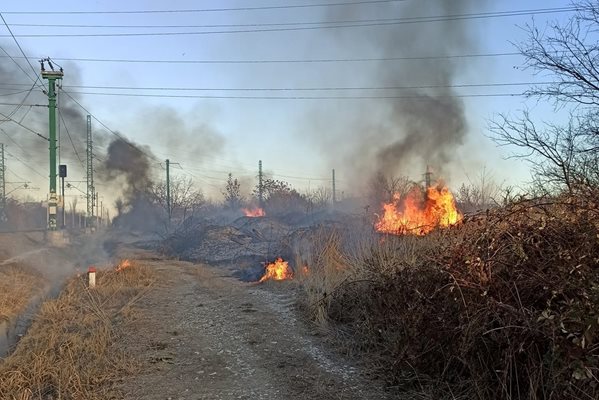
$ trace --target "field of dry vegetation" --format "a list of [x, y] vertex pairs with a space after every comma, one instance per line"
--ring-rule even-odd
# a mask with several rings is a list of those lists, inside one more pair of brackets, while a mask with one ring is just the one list
[[134, 303], [152, 288], [154, 282], [153, 271], [141, 265], [134, 265], [119, 272], [112, 270], [99, 273], [97, 279], [100, 284], [94, 289], [88, 289], [84, 275], [71, 279], [58, 298], [43, 303], [34, 322], [15, 350], [0, 366], [0, 398], [13, 400], [44, 399], [104, 399], [115, 398], [113, 388], [123, 374], [134, 370], [136, 366], [130, 357], [119, 349], [120, 328], [130, 318]]
[[311, 254], [305, 258], [311, 265], [310, 273], [303, 281], [305, 310], [345, 353], [363, 362], [374, 377], [385, 380], [391, 390], [425, 399], [599, 399], [599, 238], [597, 202], [570, 198], [521, 201], [468, 218], [458, 226], [437, 231], [425, 236], [378, 235], [363, 246], [357, 246], [338, 232], [322, 233]]
[[27, 306], [30, 300], [41, 287], [41, 276], [33, 269], [21, 264], [14, 263], [12, 264], [0, 265], [0, 320], [8, 320], [20, 314]]

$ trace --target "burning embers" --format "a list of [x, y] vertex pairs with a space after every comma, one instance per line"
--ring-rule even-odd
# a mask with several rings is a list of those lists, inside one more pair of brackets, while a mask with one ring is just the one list
[[122, 271], [128, 268], [132, 265], [131, 261], [127, 259], [124, 259], [119, 262], [119, 264], [115, 267], [115, 271], [118, 272]]
[[437, 227], [448, 227], [454, 225], [463, 218], [456, 207], [454, 197], [447, 187], [438, 184], [423, 191], [419, 186], [412, 188], [402, 200], [397, 192], [392, 201], [383, 205], [384, 212], [375, 225], [377, 231], [385, 233], [425, 235]]
[[261, 217], [265, 216], [265, 213], [263, 209], [259, 207], [253, 207], [251, 208], [243, 208], [242, 211], [243, 211], [245, 216], [248, 217]]
[[267, 280], [285, 280], [293, 278], [293, 272], [287, 261], [285, 261], [280, 257], [274, 262], [266, 265], [265, 269], [265, 273], [259, 281], [259, 282], [263, 282]]

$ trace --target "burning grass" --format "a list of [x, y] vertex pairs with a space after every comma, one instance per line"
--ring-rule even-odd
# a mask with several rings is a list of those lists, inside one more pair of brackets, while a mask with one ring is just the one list
[[[471, 218], [459, 226], [433, 232], [426, 236], [387, 236], [363, 249], [360, 257], [348, 257], [340, 239], [334, 237], [317, 251], [311, 277], [305, 280], [308, 309], [314, 319], [323, 322], [331, 329], [346, 352], [365, 359], [375, 375], [386, 380], [391, 387], [428, 398], [527, 399], [584, 399], [599, 398], [599, 230], [596, 223], [599, 210], [593, 205], [570, 202], [552, 203], [523, 202]], [[343, 264], [345, 269], [336, 269], [333, 264]]]
[[42, 287], [42, 279], [40, 275], [32, 269], [26, 266], [19, 264], [11, 264], [7, 265], [0, 265], [0, 320], [4, 319], [8, 320], [20, 314], [27, 306], [31, 299]]
[[117, 382], [124, 373], [131, 372], [137, 367], [130, 357], [119, 349], [119, 328], [130, 314], [133, 304], [151, 288], [154, 281], [154, 273], [148, 268], [138, 265], [119, 271], [98, 272], [98, 286], [91, 290], [86, 287], [84, 276], [72, 279], [57, 299], [43, 303], [35, 321], [26, 335], [19, 343], [15, 352], [0, 365], [0, 399], [101, 399], [114, 398], [113, 384]]
[[287, 261], [285, 261], [279, 257], [274, 262], [270, 263], [265, 266], [265, 273], [258, 282], [263, 282], [269, 280], [278, 280], [276, 281], [292, 279], [293, 277], [293, 272]]

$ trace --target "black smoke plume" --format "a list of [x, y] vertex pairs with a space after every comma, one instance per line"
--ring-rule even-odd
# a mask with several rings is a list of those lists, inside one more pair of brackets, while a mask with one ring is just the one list
[[[378, 173], [386, 175], [405, 175], [415, 178], [422, 177], [427, 165], [431, 165], [437, 170], [442, 170], [454, 160], [458, 150], [465, 141], [468, 131], [465, 105], [453, 86], [464, 65], [464, 60], [443, 57], [473, 52], [477, 42], [467, 20], [461, 21], [454, 18], [444, 21], [408, 23], [363, 28], [359, 30], [344, 29], [332, 30], [329, 38], [343, 54], [364, 54], [370, 57], [391, 58], [436, 57], [432, 59], [383, 61], [377, 66], [371, 68], [365, 62], [338, 71], [337, 81], [340, 75], [355, 86], [368, 85], [393, 89], [369, 92], [373, 99], [336, 105], [325, 112], [317, 109], [310, 117], [314, 124], [312, 139], [322, 144], [333, 167], [344, 168], [348, 176], [356, 177], [365, 182]], [[485, 2], [469, 0], [436, 1], [422, 0], [391, 3], [374, 7], [367, 16], [360, 7], [346, 8], [338, 7], [327, 16], [330, 21], [377, 18], [403, 18], [459, 15], [473, 12], [474, 5], [479, 9]]]

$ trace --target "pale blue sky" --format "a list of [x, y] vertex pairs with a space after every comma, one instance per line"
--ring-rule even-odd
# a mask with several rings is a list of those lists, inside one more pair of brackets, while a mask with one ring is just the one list
[[[266, 170], [300, 188], [329, 185], [330, 168], [336, 168], [340, 190], [352, 192], [353, 178], [336, 163], [334, 153], [342, 150], [346, 143], [331, 144], [329, 156], [312, 142], [315, 136], [325, 136], [330, 128], [352, 129], [352, 122], [363, 112], [373, 113], [364, 100], [220, 99], [129, 97], [81, 94], [79, 101], [108, 126], [137, 142], [148, 145], [158, 158], [179, 162], [182, 168], [173, 172], [190, 176], [208, 192], [218, 192], [229, 170], [252, 185], [258, 160], [262, 159]], [[282, 92], [111, 90], [104, 86], [202, 88], [287, 88], [366, 87], [381, 86], [376, 77], [378, 62], [190, 64], [58, 61], [65, 69], [64, 86], [83, 85], [66, 89], [72, 92], [133, 93], [176, 95], [259, 96], [304, 96], [345, 95], [349, 92], [296, 91]], [[358, 39], [389, 28], [385, 25], [334, 29], [344, 35], [343, 45], [327, 30], [309, 30], [166, 36], [114, 37], [16, 37], [28, 56], [60, 58], [188, 60], [255, 60], [376, 58], [381, 56], [374, 47], [364, 46]], [[333, 7], [160, 14], [86, 14], [64, 15], [11, 14], [16, 11], [92, 11], [233, 8], [344, 2], [340, 1], [307, 0], [96, 1], [4, 1], [0, 9], [15, 35], [44, 34], [207, 31], [209, 28], [179, 28], [184, 25], [252, 24], [323, 21]], [[516, 184], [527, 178], [526, 166], [516, 161], [504, 161], [508, 149], [499, 149], [485, 137], [488, 118], [499, 112], [514, 112], [526, 106], [521, 97], [477, 97], [464, 99], [469, 126], [468, 139], [453, 161], [440, 172], [455, 187], [484, 167], [494, 173], [498, 180]], [[536, 79], [529, 72], [513, 68], [522, 64], [520, 56], [453, 59], [457, 72], [453, 84], [473, 84], [530, 82]], [[478, 42], [476, 53], [503, 53], [516, 51], [511, 44], [525, 38], [520, 27], [533, 19], [530, 15], [496, 18], [471, 19], [464, 21], [473, 40]], [[570, 6], [567, 0], [505, 1], [482, 1], [471, 13], [524, 10]], [[16, 172], [7, 179], [16, 181], [18, 176], [34, 182], [42, 188], [32, 196], [44, 198], [46, 186], [37, 174], [12, 157], [8, 157], [9, 170]], [[23, 26], [18, 24], [138, 25], [171, 25], [175, 27], [134, 29], [126, 28], [45, 27]], [[349, 19], [379, 18], [381, 4], [366, 4], [352, 7]], [[456, 92], [466, 94], [517, 93], [525, 87], [507, 87], [458, 88]], [[169, 123], [180, 128], [182, 140], [173, 144], [159, 125], [174, 115], [180, 119]], [[569, 13], [534, 15], [536, 23], [543, 27], [548, 20], [565, 19]], [[11, 37], [1, 37], [0, 42], [12, 55], [20, 55]], [[76, 163], [70, 166], [70, 180], [83, 180], [84, 170]], [[27, 153], [6, 141], [10, 153], [27, 163]], [[331, 121], [311, 121], [314, 115], [326, 115], [330, 109]], [[29, 83], [25, 74], [1, 80]], [[210, 133], [204, 147], [197, 137], [199, 131]], [[392, 63], [447, 62], [442, 60], [392, 61]], [[406, 82], [406, 86], [432, 84], [432, 80]], [[373, 95], [381, 92], [353, 91], [350, 95]], [[550, 108], [528, 102], [543, 114]], [[260, 27], [215, 28], [241, 30], [264, 29]], [[73, 151], [63, 137], [62, 152]], [[34, 168], [45, 173], [47, 166], [38, 162]], [[351, 35], [356, 37], [355, 47], [347, 44]], [[323, 132], [309, 132], [318, 126], [322, 123]], [[154, 164], [156, 174], [161, 174], [161, 165]], [[430, 55], [424, 47], [417, 56]], [[3, 123], [4, 130], [15, 128], [9, 123]], [[385, 18], [401, 18], [405, 15], [386, 15]], [[0, 34], [7, 34], [6, 27], [0, 27]], [[405, 0], [432, 2], [442, 0]], [[18, 95], [9, 99], [20, 101]], [[30, 68], [19, 59], [25, 69]]]

